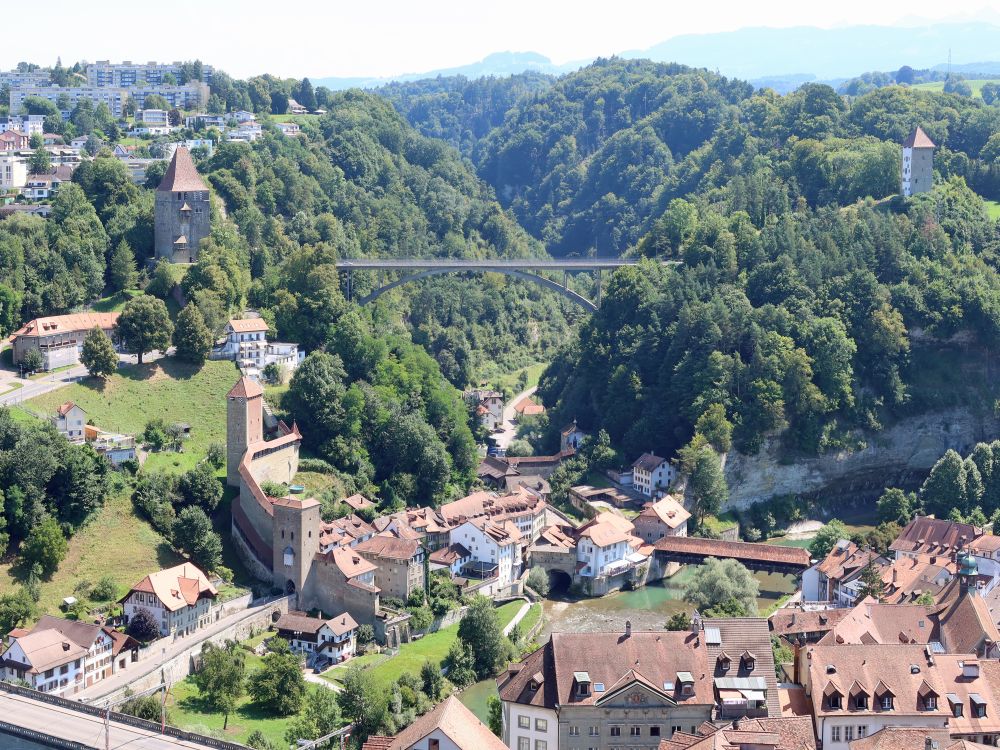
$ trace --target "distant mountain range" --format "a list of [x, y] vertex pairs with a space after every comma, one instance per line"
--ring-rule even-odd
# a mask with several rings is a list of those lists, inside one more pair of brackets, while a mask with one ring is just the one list
[[[1000, 62], [974, 62], [996, 59], [1000, 25], [982, 22], [932, 23], [905, 27], [853, 26], [831, 29], [811, 27], [773, 28], [746, 28], [731, 32], [678, 35], [646, 49], [622, 51], [619, 56], [679, 63], [716, 70], [723, 74], [786, 91], [810, 80], [840, 81], [868, 71], [893, 71], [905, 64], [917, 69], [945, 67], [950, 53], [956, 62], [951, 68], [957, 72], [1000, 74]], [[441, 76], [463, 75], [472, 78], [494, 75], [503, 76], [529, 71], [559, 75], [589, 64], [592, 58], [558, 65], [538, 52], [508, 52], [494, 53], [478, 62], [456, 67], [388, 77], [313, 78], [312, 83], [336, 90], [354, 87], [372, 88], [394, 81], [410, 81]]]

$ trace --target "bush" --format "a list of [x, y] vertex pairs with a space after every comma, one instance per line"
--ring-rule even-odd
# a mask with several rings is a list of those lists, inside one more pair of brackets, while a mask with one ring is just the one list
[[109, 576], [104, 576], [93, 587], [90, 594], [91, 598], [98, 601], [110, 601], [116, 599], [117, 590], [117, 586], [113, 579]]
[[527, 578], [527, 585], [533, 590], [541, 596], [546, 596], [549, 591], [549, 580], [547, 571], [539, 567], [534, 567], [530, 569]]
[[145, 643], [155, 640], [160, 636], [160, 630], [159, 623], [154, 615], [148, 609], [142, 608], [138, 608], [134, 613], [129, 620], [126, 632], [138, 641]]
[[226, 460], [226, 455], [225, 446], [220, 443], [213, 443], [209, 445], [206, 456], [206, 459], [209, 464], [216, 469], [222, 468]]

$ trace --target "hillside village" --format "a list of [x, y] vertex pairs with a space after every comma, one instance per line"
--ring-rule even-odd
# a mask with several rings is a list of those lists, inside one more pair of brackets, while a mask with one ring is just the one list
[[[200, 309], [214, 311], [216, 289], [187, 283], [188, 275], [225, 286], [228, 268], [217, 258], [223, 201], [198, 168], [218, 144], [302, 136], [300, 125], [245, 111], [210, 112], [212, 68], [101, 62], [79, 73], [86, 85], [58, 86], [39, 71], [0, 72], [10, 92], [10, 116], [0, 123], [0, 222], [35, 215], [54, 226], [75, 170], [109, 158], [154, 192], [144, 293], [135, 267], [111, 304], [33, 318], [10, 328], [0, 380], [0, 450], [17, 451], [42, 438], [60, 446], [48, 481], [97, 498], [82, 519], [59, 518], [15, 484], [3, 489], [25, 520], [18, 552], [41, 550], [34, 561], [11, 549], [0, 588], [0, 617], [7, 628], [0, 657], [0, 691], [68, 709], [73, 701], [134, 718], [259, 747], [349, 736], [360, 750], [811, 750], [950, 749], [1000, 746], [1000, 538], [980, 506], [956, 519], [903, 493], [898, 514], [882, 501], [851, 529], [827, 509], [755, 525], [753, 512], [704, 501], [704, 475], [721, 482], [724, 450], [705, 434], [693, 454], [622, 449], [575, 417], [551, 425], [551, 453], [537, 452], [529, 438], [563, 413], [544, 401], [541, 384], [487, 382], [440, 398], [398, 363], [417, 357], [396, 342], [384, 345], [376, 387], [348, 374], [366, 354], [359, 344], [347, 360], [325, 339], [278, 340], [290, 328], [276, 318], [318, 315], [291, 295], [266, 313], [244, 304], [223, 308], [211, 327]], [[464, 486], [450, 474], [431, 495], [418, 482], [435, 467], [431, 452], [413, 459], [387, 438], [381, 456], [358, 458], [361, 438], [322, 434], [322, 427], [384, 410], [383, 424], [405, 421], [376, 397], [400, 382], [441, 420], [413, 440], [469, 433], [473, 458]], [[63, 562], [78, 533], [121, 512], [157, 541], [147, 569], [133, 571], [103, 551], [99, 582]], [[93, 134], [68, 141], [45, 131], [48, 116], [30, 113], [35, 98], [49, 103], [68, 121], [86, 100], [138, 144], [102, 144]], [[589, 615], [592, 602], [670, 590], [683, 605], [654, 629]], [[899, 147], [898, 196], [918, 197], [934, 188], [934, 141], [915, 125]], [[321, 117], [325, 108], [283, 97], [287, 115]], [[211, 684], [220, 665], [236, 670], [239, 694]], [[376, 464], [415, 464], [416, 469], [385, 474], [378, 490]], [[361, 698], [380, 704], [382, 720], [369, 723]], [[576, 630], [559, 629], [573, 610], [589, 622]], [[283, 694], [296, 695], [296, 705], [277, 709]], [[358, 468], [351, 478], [330, 456]], [[977, 472], [981, 500], [991, 479]], [[50, 521], [48, 542], [35, 529]]]

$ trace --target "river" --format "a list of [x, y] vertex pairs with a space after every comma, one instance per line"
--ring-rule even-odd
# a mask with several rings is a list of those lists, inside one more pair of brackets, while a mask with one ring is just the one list
[[[546, 641], [552, 632], [600, 632], [624, 630], [625, 622], [630, 620], [635, 630], [662, 630], [670, 616], [677, 612], [690, 610], [690, 605], [682, 600], [684, 586], [693, 572], [693, 567], [684, 567], [674, 576], [633, 591], [613, 593], [603, 597], [574, 600], [560, 599], [546, 599], [543, 604], [545, 622], [537, 639], [540, 643]], [[792, 577], [761, 573], [754, 573], [760, 588], [758, 607], [763, 613], [782, 597], [795, 591], [795, 582]], [[495, 680], [485, 680], [469, 687], [459, 695], [460, 700], [485, 723], [487, 719], [487, 702], [489, 697], [496, 694]]]

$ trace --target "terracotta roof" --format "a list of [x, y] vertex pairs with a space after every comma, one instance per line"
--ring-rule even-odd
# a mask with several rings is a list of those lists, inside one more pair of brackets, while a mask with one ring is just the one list
[[420, 551], [420, 545], [414, 540], [401, 538], [381, 533], [357, 544], [354, 548], [358, 552], [371, 554], [383, 558], [405, 561], [411, 560]]
[[935, 740], [942, 750], [951, 743], [948, 729], [940, 729], [905, 727], [885, 727], [870, 735], [851, 742], [849, 746], [851, 750], [925, 750], [927, 739]]
[[546, 504], [539, 495], [528, 492], [516, 492], [501, 496], [491, 491], [477, 491], [461, 499], [441, 505], [438, 512], [446, 525], [453, 526], [467, 520], [485, 516], [497, 521], [529, 515], [534, 515], [544, 512]]
[[861, 550], [855, 543], [848, 540], [838, 540], [833, 546], [827, 556], [815, 566], [817, 570], [831, 580], [839, 581], [852, 572], [860, 569], [879, 556], [871, 550]]
[[496, 522], [488, 518], [480, 517], [467, 521], [479, 529], [494, 542], [499, 546], [504, 546], [518, 542], [521, 537], [520, 532], [515, 524], [510, 521]]
[[315, 635], [325, 624], [335, 635], [339, 636], [359, 627], [351, 615], [346, 612], [329, 619], [323, 619], [319, 617], [311, 617], [306, 613], [298, 611], [290, 611], [281, 616], [275, 624], [276, 629], [310, 634]]
[[535, 415], [543, 413], [545, 412], [544, 406], [535, 402], [531, 396], [526, 396], [516, 402], [513, 407], [515, 412], [524, 415]]
[[75, 403], [71, 401], [67, 401], [60, 405], [57, 409], [57, 414], [62, 417], [65, 417], [72, 409], [76, 407]]
[[939, 609], [937, 615], [940, 632], [940, 639], [949, 651], [959, 653], [979, 653], [986, 640], [995, 645], [1000, 643], [1000, 633], [991, 615], [985, 599], [975, 593], [961, 593], [961, 581], [955, 579], [948, 586], [942, 596], [945, 605]]
[[935, 144], [931, 140], [921, 128], [917, 125], [903, 143], [903, 148], [935, 148]]
[[939, 555], [951, 555], [958, 549], [972, 543], [982, 532], [973, 525], [925, 516], [917, 516], [907, 524], [890, 547], [890, 551], [907, 553], [920, 552]]
[[[845, 690], [855, 681], [873, 697], [888, 688], [894, 696], [892, 717], [925, 716], [929, 719], [947, 719], [951, 734], [1000, 732], [1000, 663], [992, 660], [978, 661], [978, 677], [963, 676], [963, 661], [977, 661], [972, 654], [934, 654], [929, 659], [924, 645], [880, 645], [808, 645], [800, 656], [806, 666], [814, 715], [817, 720], [827, 716], [876, 717], [881, 714], [879, 700], [870, 700], [868, 709], [856, 709], [848, 702]], [[832, 709], [824, 698], [824, 687], [832, 683], [842, 695], [841, 708]], [[988, 705], [987, 718], [975, 718], [970, 703], [976, 696]], [[937, 708], [930, 709], [923, 705], [918, 696], [929, 688], [937, 695]], [[953, 716], [947, 698], [950, 694], [965, 707], [962, 717]]]
[[941, 564], [932, 563], [927, 560], [925, 555], [919, 555], [915, 558], [901, 556], [881, 568], [881, 577], [886, 586], [886, 592], [883, 598], [887, 603], [912, 603], [924, 593], [928, 593], [936, 597], [944, 588], [950, 580], [955, 567], [950, 558], [936, 558]]
[[362, 747], [362, 750], [388, 750], [394, 739], [394, 737], [377, 735], [370, 735]]
[[802, 548], [754, 543], [704, 539], [696, 537], [669, 536], [658, 540], [653, 546], [655, 550], [746, 560], [769, 563], [776, 563], [799, 566], [806, 570], [809, 564], [808, 551]]
[[228, 324], [236, 333], [265, 332], [268, 330], [268, 326], [267, 321], [262, 318], [247, 318], [245, 319], [229, 319]]
[[256, 381], [244, 375], [237, 382], [227, 394], [227, 398], [252, 398], [262, 396], [264, 392], [263, 387]]
[[[993, 534], [983, 534], [967, 545], [967, 549], [977, 554], [986, 555], [1000, 551], [1000, 537]], [[999, 527], [996, 531], [1000, 531]]]
[[639, 514], [636, 520], [658, 520], [673, 530], [677, 528], [688, 520], [691, 515], [678, 500], [670, 496], [666, 496], [660, 500], [645, 507]]
[[824, 632], [831, 630], [837, 623], [849, 614], [852, 610], [844, 608], [805, 611], [795, 607], [787, 607], [776, 610], [769, 618], [770, 627], [774, 635], [781, 636], [793, 636], [798, 634]]
[[374, 535], [375, 529], [357, 515], [352, 514], [330, 522], [321, 523], [320, 544], [324, 546], [333, 543], [347, 544]]
[[448, 546], [438, 549], [431, 553], [429, 557], [430, 562], [449, 566], [461, 560], [471, 556], [471, 552], [462, 545], [458, 543], [453, 543]]
[[544, 528], [541, 532], [536, 546], [553, 546], [568, 549], [575, 547], [576, 543], [572, 535], [572, 529], [569, 527], [563, 527], [556, 525], [552, 525]]
[[871, 597], [867, 597], [850, 610], [818, 643], [825, 644], [848, 643], [897, 644], [901, 643], [926, 644], [936, 639], [936, 630], [930, 607], [910, 604], [881, 604]]
[[113, 328], [120, 314], [116, 312], [102, 313], [89, 312], [36, 318], [28, 322], [10, 336], [10, 341], [22, 336], [29, 337], [45, 336], [71, 332], [85, 332], [97, 327], [107, 330]]
[[170, 163], [157, 189], [161, 192], [199, 191], [204, 191], [208, 189], [198, 172], [188, 150], [185, 146], [179, 146], [175, 151]]
[[375, 571], [377, 567], [352, 549], [343, 547], [338, 547], [326, 554], [327, 559], [331, 559], [347, 579], [352, 579], [369, 572]]
[[497, 737], [467, 708], [454, 696], [450, 696], [436, 707], [416, 720], [394, 738], [389, 746], [389, 750], [409, 750], [434, 731], [440, 731], [448, 737], [459, 750], [507, 750], [506, 745]]
[[667, 460], [652, 453], [643, 453], [632, 465], [633, 468], [639, 469], [650, 473]]
[[[32, 673], [41, 673], [55, 667], [85, 656], [90, 648], [103, 634], [115, 641], [114, 637], [107, 629], [95, 624], [79, 621], [72, 621], [46, 615], [41, 617], [32, 629], [15, 636], [12, 631], [11, 635], [25, 653]], [[123, 645], [129, 641], [117, 639]]]
[[[715, 659], [704, 632], [633, 632], [627, 636], [623, 632], [605, 633], [553, 633], [548, 642], [498, 678], [499, 692], [502, 700], [550, 708], [572, 705], [595, 705], [614, 690], [619, 690], [630, 684], [640, 684], [665, 694], [680, 704], [712, 705], [715, 700]], [[776, 715], [780, 712], [766, 621], [761, 618], [724, 618], [704, 621], [705, 629], [717, 628], [721, 635], [721, 646], [739, 654], [747, 646], [762, 653], [753, 670], [739, 676], [763, 678], [774, 697], [768, 696], [768, 711]], [[593, 685], [603, 683], [608, 689], [600, 692], [593, 689], [585, 696], [574, 689], [574, 672], [587, 671]], [[682, 673], [689, 673], [693, 682], [693, 694], [681, 694]], [[532, 680], [538, 686], [533, 691]]]
[[517, 476], [519, 473], [506, 462], [492, 456], [487, 455], [482, 460], [477, 470], [477, 476], [482, 477], [489, 477], [496, 480], [503, 479], [506, 475]]
[[344, 499], [343, 502], [353, 509], [356, 510], [362, 510], [368, 508], [372, 508], [376, 507], [376, 504], [361, 494], [356, 493]]
[[[606, 547], [617, 543], [626, 542], [631, 539], [631, 532], [634, 528], [632, 523], [614, 514], [605, 512], [599, 514], [593, 519], [578, 530], [578, 536], [589, 538], [597, 547]], [[626, 523], [621, 523], [615, 519], [620, 519]]]
[[202, 597], [214, 598], [218, 592], [200, 569], [190, 563], [182, 564], [150, 574], [133, 586], [126, 598], [133, 592], [153, 593], [160, 601], [166, 610], [175, 611], [194, 604]]
[[783, 685], [779, 687], [779, 701], [781, 705], [781, 713], [782, 717], [807, 717], [811, 720], [812, 715], [810, 702], [805, 692], [804, 688], [798, 685]]

